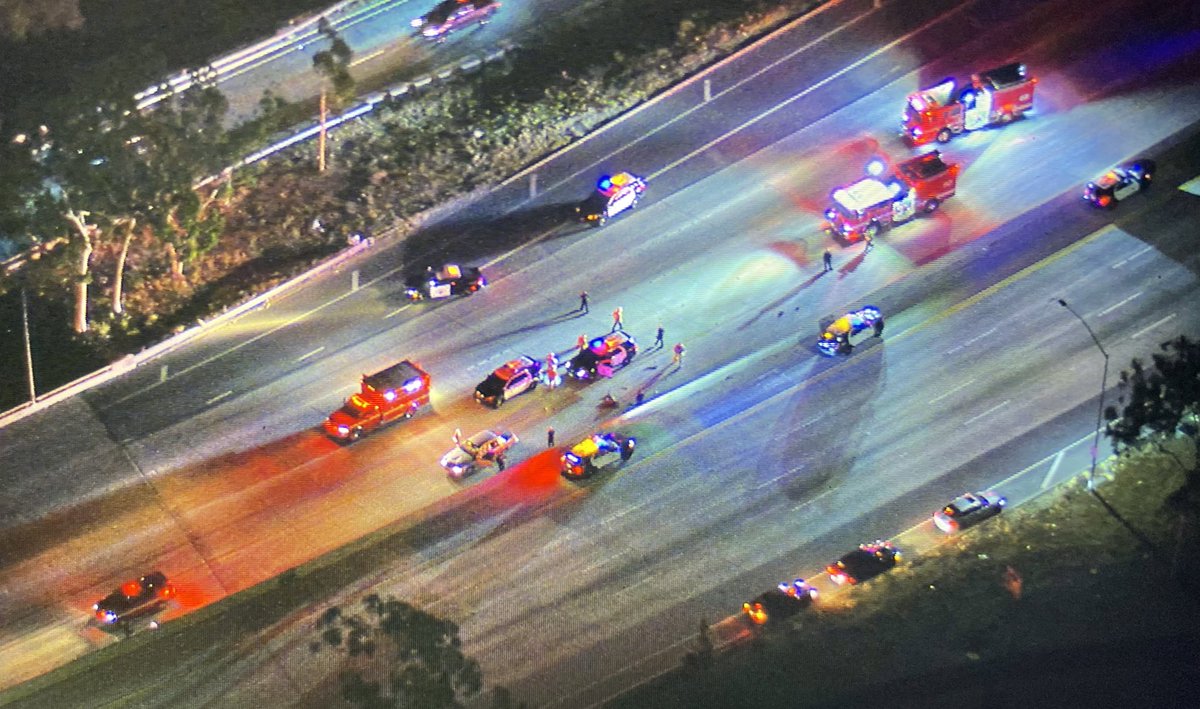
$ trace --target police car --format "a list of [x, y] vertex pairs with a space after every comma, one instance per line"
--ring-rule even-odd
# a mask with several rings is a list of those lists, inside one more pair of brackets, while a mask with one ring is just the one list
[[110, 594], [93, 605], [93, 612], [98, 623], [105, 625], [111, 625], [125, 619], [154, 612], [159, 609], [175, 595], [175, 590], [163, 572], [155, 571], [133, 580], [124, 583]]
[[455, 447], [442, 456], [440, 463], [447, 471], [451, 477], [461, 478], [475, 472], [478, 468], [496, 464], [498, 458], [519, 442], [519, 438], [512, 432], [496, 432], [489, 430], [484, 430], [467, 439], [458, 441]]
[[786, 582], [779, 583], [777, 588], [770, 590], [743, 604], [743, 612], [753, 625], [765, 625], [773, 620], [778, 621], [795, 615], [811, 605], [817, 598], [819, 594], [816, 588], [800, 577], [790, 583]]
[[624, 211], [635, 208], [646, 188], [646, 180], [629, 172], [622, 172], [615, 175], [601, 177], [597, 184], [597, 189], [582, 203], [575, 208], [579, 221], [601, 228], [611, 219]]
[[637, 345], [631, 336], [622, 330], [617, 330], [606, 335], [590, 340], [587, 347], [569, 361], [568, 370], [571, 376], [582, 381], [597, 377], [611, 377], [614, 372], [628, 365], [637, 354]]
[[636, 445], [636, 439], [614, 432], [592, 434], [569, 449], [561, 458], [561, 470], [564, 477], [571, 479], [580, 479], [590, 477], [600, 470], [623, 463], [631, 458]]
[[428, 39], [440, 41], [446, 39], [451, 32], [474, 23], [485, 25], [499, 8], [501, 4], [495, 0], [445, 0], [437, 5], [427, 14], [412, 20], [411, 25], [422, 36]]
[[486, 379], [477, 385], [474, 396], [479, 403], [498, 409], [505, 401], [537, 387], [542, 366], [541, 362], [528, 356], [522, 356], [506, 363], [492, 372]]
[[471, 295], [488, 284], [479, 267], [464, 267], [454, 264], [447, 264], [436, 270], [431, 267], [427, 268], [424, 274], [410, 279], [405, 292], [410, 300], [440, 299], [460, 295]]
[[845, 555], [825, 568], [833, 583], [840, 585], [852, 585], [866, 581], [895, 567], [902, 559], [902, 554], [890, 541], [879, 541], [860, 545], [859, 548]]
[[857, 344], [870, 337], [882, 337], [884, 319], [879, 309], [874, 306], [866, 306], [840, 317], [825, 324], [817, 343], [818, 350], [825, 355], [849, 354]]
[[1113, 168], [1094, 181], [1087, 183], [1082, 197], [1097, 207], [1111, 209], [1115, 208], [1118, 202], [1134, 194], [1150, 188], [1156, 163], [1147, 159], [1138, 159]]

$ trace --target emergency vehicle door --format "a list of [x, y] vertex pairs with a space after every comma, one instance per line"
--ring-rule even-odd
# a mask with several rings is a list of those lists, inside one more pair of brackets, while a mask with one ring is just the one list
[[617, 214], [631, 206], [636, 197], [636, 189], [629, 187], [619, 191], [609, 202], [608, 211], [608, 215], [612, 216]]
[[916, 211], [916, 191], [910, 188], [904, 197], [893, 202], [892, 208], [892, 221], [895, 223], [903, 222], [913, 217]]
[[1126, 176], [1121, 179], [1114, 189], [1114, 197], [1119, 200], [1123, 199], [1135, 193], [1140, 189], [1140, 185], [1137, 181]]
[[964, 116], [964, 130], [976, 130], [988, 124], [993, 102], [992, 92], [985, 90], [980, 90], [964, 94], [962, 101], [967, 104]]
[[528, 372], [522, 371], [510, 379], [506, 386], [506, 392], [507, 396], [514, 396], [523, 392], [528, 388], [532, 378]]

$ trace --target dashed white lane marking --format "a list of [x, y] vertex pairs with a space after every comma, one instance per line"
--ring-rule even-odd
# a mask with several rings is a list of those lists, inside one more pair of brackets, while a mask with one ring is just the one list
[[325, 346], [321, 346], [299, 357], [296, 361], [301, 362], [325, 350]]
[[986, 411], [971, 418], [963, 422], [964, 426], [971, 424], [971, 423], [987, 416], [1007, 406], [1010, 402], [1010, 400], [1006, 400]]
[[1140, 291], [1107, 308], [1096, 313], [1097, 316], [1103, 316], [1120, 307], [1141, 296], [1144, 292]]
[[206, 401], [206, 405], [210, 405], [222, 400], [229, 396], [233, 393], [231, 389]]
[[1140, 339], [1142, 335], [1175, 318], [1177, 314], [1171, 313], [1152, 324], [1138, 331], [1131, 335], [1130, 339]]
[[974, 382], [974, 377], [946, 391], [940, 395], [926, 402], [931, 405], [965, 388]]

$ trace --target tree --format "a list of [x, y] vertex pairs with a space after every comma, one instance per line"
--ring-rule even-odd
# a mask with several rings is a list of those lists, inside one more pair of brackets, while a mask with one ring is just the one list
[[327, 609], [319, 623], [319, 639], [310, 646], [315, 653], [325, 646], [344, 654], [344, 669], [341, 676], [343, 697], [354, 705], [374, 709], [385, 707], [433, 709], [462, 706], [462, 701], [478, 694], [482, 687], [482, 676], [478, 663], [462, 654], [457, 624], [433, 616], [404, 602], [372, 594], [363, 599], [363, 613], [345, 615], [338, 606]]
[[1134, 359], [1129, 370], [1120, 373], [1118, 402], [1122, 407], [1110, 406], [1105, 409], [1106, 432], [1118, 453], [1149, 443], [1160, 447], [1164, 440], [1182, 433], [1190, 437], [1194, 445], [1198, 442], [1195, 422], [1200, 404], [1200, 343], [1181, 336], [1161, 345], [1162, 354], [1152, 354], [1152, 367], [1148, 369], [1140, 360]]
[[[1200, 473], [1197, 463], [1200, 446], [1200, 430], [1197, 426], [1197, 416], [1200, 411], [1200, 343], [1182, 335], [1161, 345], [1162, 352], [1151, 355], [1152, 366], [1148, 368], [1137, 358], [1132, 361], [1130, 370], [1120, 372], [1118, 405], [1105, 408], [1106, 432], [1119, 455], [1148, 445], [1173, 458], [1186, 475], [1185, 484], [1168, 499], [1168, 506], [1178, 518], [1177, 548], [1175, 559], [1176, 573], [1184, 582], [1200, 581], [1200, 572], [1195, 555], [1186, 560], [1180, 555], [1184, 548], [1195, 548], [1191, 545], [1200, 527]], [[1180, 436], [1188, 438], [1192, 445], [1192, 465], [1188, 466], [1164, 444]]]
[[22, 41], [31, 36], [62, 29], [76, 30], [83, 26], [84, 19], [79, 8], [79, 0], [1, 0], [0, 5], [0, 39]]

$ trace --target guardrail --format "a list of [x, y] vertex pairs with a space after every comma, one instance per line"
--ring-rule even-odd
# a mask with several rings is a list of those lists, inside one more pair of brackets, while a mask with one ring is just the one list
[[273, 36], [216, 59], [204, 67], [181, 71], [163, 81], [136, 94], [137, 108], [142, 109], [155, 105], [175, 93], [185, 91], [194, 85], [197, 80], [213, 80], [220, 81], [222, 77], [250, 63], [289, 49], [296, 44], [315, 38], [319, 31], [318, 27], [323, 19], [334, 29], [382, 5], [393, 4], [396, 0], [345, 0], [317, 14], [295, 18]]

